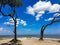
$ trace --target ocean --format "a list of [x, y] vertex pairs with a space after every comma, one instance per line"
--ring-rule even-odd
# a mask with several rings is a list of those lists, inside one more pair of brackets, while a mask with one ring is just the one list
[[[60, 35], [57, 35], [53, 34], [55, 35], [50, 34], [48, 35], [44, 35], [44, 38], [60, 38]], [[21, 38], [24, 37], [35, 37], [39, 38], [41, 36], [39, 35], [18, 35], [16, 36]], [[12, 35], [0, 35], [0, 38], [12, 38], [14, 36]]]

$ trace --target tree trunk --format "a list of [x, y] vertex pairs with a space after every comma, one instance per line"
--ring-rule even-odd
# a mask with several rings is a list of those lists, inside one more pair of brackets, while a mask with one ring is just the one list
[[40, 37], [39, 41], [40, 40], [43, 40], [43, 36], [44, 30], [41, 30]]
[[16, 20], [15, 18], [14, 25], [14, 41], [16, 44], [17, 40], [17, 36], [16, 27]]
[[43, 25], [41, 29], [40, 35], [40, 39], [38, 40], [43, 40], [44, 31], [48, 25]]

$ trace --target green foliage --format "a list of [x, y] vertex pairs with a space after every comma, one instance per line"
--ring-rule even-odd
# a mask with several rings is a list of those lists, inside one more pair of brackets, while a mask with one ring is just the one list
[[22, 6], [22, 2], [19, 0], [8, 0], [8, 4], [12, 7], [17, 6]]
[[8, 4], [12, 7], [18, 6], [22, 6], [22, 4], [21, 0], [0, 0], [0, 4], [4, 5], [7, 4]]
[[16, 0], [16, 6], [22, 6], [22, 2], [20, 0]]
[[4, 0], [0, 0], [0, 4], [1, 4], [5, 5], [6, 3], [6, 1]]

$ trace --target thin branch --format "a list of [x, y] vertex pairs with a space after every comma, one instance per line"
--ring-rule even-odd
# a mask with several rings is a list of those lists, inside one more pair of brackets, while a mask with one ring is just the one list
[[60, 22], [60, 19], [56, 20], [54, 19], [57, 17], [53, 17], [55, 18], [48, 24], [43, 25], [41, 29], [42, 29], [43, 32], [45, 30], [47, 26], [51, 25], [56, 22]]

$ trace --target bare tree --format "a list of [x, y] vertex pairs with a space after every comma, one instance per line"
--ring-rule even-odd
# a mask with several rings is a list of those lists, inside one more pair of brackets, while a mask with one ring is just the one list
[[[42, 28], [41, 28], [40, 39], [39, 40], [43, 40], [43, 35], [44, 35], [44, 32], [47, 26], [49, 26], [52, 25], [53, 23], [55, 23], [55, 22], [60, 22], [60, 19], [57, 19], [58, 16], [60, 16], [59, 14], [56, 14], [56, 16], [53, 17], [53, 20], [51, 20], [51, 22], [42, 26]], [[57, 15], [59, 15], [57, 16]]]
[[[16, 29], [17, 19], [17, 15], [15, 18], [14, 16], [16, 12], [15, 8], [19, 6], [22, 6], [22, 4], [20, 0], [0, 0], [0, 13], [4, 16], [8, 16], [12, 18], [14, 22], [14, 39], [12, 41], [16, 43], [17, 41], [17, 34]], [[4, 14], [2, 10], [2, 7], [6, 5], [7, 4], [14, 10], [9, 14]]]

